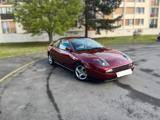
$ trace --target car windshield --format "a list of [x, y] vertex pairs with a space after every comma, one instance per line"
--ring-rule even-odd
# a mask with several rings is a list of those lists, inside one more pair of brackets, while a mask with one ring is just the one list
[[95, 49], [103, 48], [103, 46], [99, 43], [94, 40], [93, 40], [89, 38], [82, 38], [80, 39], [75, 39], [71, 41], [72, 46], [73, 46], [76, 51], [84, 50], [88, 50]]

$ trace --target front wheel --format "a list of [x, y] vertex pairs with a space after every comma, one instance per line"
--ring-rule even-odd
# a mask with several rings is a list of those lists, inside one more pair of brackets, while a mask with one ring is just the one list
[[75, 68], [75, 72], [74, 70], [75, 74], [75, 75], [78, 80], [85, 81], [89, 78], [88, 77], [86, 69], [83, 65], [77, 65]]
[[54, 65], [54, 61], [53, 57], [49, 54], [48, 57], [48, 61], [50, 65]]

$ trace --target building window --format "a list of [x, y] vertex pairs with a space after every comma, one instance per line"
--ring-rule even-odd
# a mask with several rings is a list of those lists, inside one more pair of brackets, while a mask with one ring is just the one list
[[134, 21], [133, 19], [126, 19], [125, 24], [127, 26], [133, 25]]
[[150, 28], [157, 28], [158, 26], [158, 19], [151, 19], [150, 22], [150, 26], [149, 24]]
[[126, 14], [134, 14], [135, 12], [135, 11], [134, 7], [126, 7]]
[[2, 3], [6, 2], [6, 0], [0, 0], [0, 3]]
[[13, 8], [11, 7], [1, 7], [0, 10], [0, 14], [12, 14], [13, 12]]
[[135, 19], [135, 25], [144, 25], [144, 19]]
[[150, 17], [158, 17], [159, 9], [157, 8], [151, 8], [150, 11]]
[[152, 6], [156, 6], [159, 5], [159, 0], [151, 0], [151, 4]]
[[144, 7], [137, 7], [136, 9], [136, 13], [140, 14], [144, 14], [145, 10]]
[[6, 4], [7, 3], [12, 3], [16, 1], [14, 0], [0, 0], [0, 3]]
[[118, 20], [116, 25], [117, 25], [120, 26], [118, 25], [123, 26], [123, 21], [125, 20], [121, 19], [119, 20]]
[[136, 2], [145, 2], [145, 0], [136, 0]]
[[5, 33], [16, 33], [16, 27], [15, 22], [11, 21], [2, 21], [2, 32]]
[[116, 14], [120, 15], [123, 14], [124, 8], [120, 7], [121, 8], [117, 8], [115, 11], [115, 15]]
[[126, 0], [126, 2], [135, 2], [135, 0]]

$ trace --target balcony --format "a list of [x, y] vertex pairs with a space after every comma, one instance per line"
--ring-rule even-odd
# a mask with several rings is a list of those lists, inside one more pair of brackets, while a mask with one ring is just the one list
[[149, 24], [150, 28], [157, 28], [158, 26], [158, 24], [150, 24], [150, 26]]
[[158, 17], [158, 14], [152, 13], [151, 12], [150, 17]]
[[2, 20], [10, 19], [14, 19], [14, 15], [12, 14], [2, 14], [0, 15]]
[[0, 4], [4, 5], [13, 4], [15, 3], [15, 0], [0, 0]]
[[157, 6], [158, 8], [159, 4], [159, 1], [152, 1], [151, 4], [151, 6], [155, 6], [156, 7]]

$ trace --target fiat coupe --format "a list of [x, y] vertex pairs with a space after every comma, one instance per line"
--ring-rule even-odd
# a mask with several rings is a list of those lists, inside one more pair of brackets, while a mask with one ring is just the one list
[[88, 79], [89, 77], [97, 79], [102, 81], [109, 80], [133, 74], [134, 66], [133, 62], [129, 56], [117, 50], [107, 48], [102, 45], [96, 41], [90, 38], [76, 37], [65, 37], [67, 38], [62, 38], [51, 43], [48, 48], [48, 60], [49, 64], [54, 65], [52, 64], [57, 64], [73, 72], [78, 80], [84, 81]]

